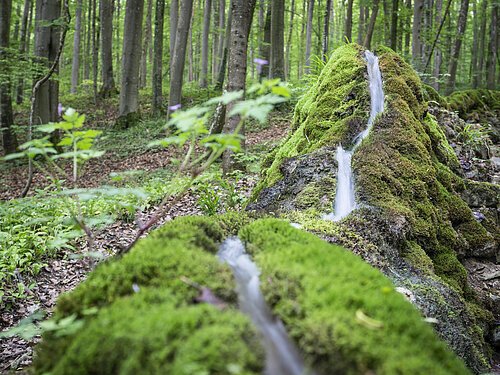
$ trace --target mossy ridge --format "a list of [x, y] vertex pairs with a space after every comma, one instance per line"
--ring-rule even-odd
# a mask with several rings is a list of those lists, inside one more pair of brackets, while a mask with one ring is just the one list
[[316, 82], [298, 102], [295, 111], [292, 127], [292, 132], [284, 141], [281, 146], [275, 149], [270, 157], [266, 158], [263, 164], [268, 168], [263, 170], [261, 180], [252, 193], [252, 199], [256, 198], [261, 190], [274, 184], [282, 178], [280, 167], [285, 159], [312, 152], [324, 146], [331, 146], [343, 142], [345, 146], [349, 144], [357, 133], [365, 126], [369, 113], [370, 101], [366, 76], [366, 64], [363, 58], [363, 48], [355, 44], [348, 44], [335, 50]]
[[490, 111], [500, 111], [500, 91], [484, 89], [469, 89], [471, 90], [457, 91], [446, 97], [446, 101], [450, 110], [459, 112], [460, 117], [464, 118], [472, 112], [476, 112], [481, 120], [485, 112]]
[[[83, 328], [71, 336], [59, 337], [49, 333], [44, 336], [35, 365], [36, 373], [65, 374], [69, 373], [150, 374], [173, 373], [177, 374], [208, 373], [229, 374], [237, 367], [244, 374], [261, 374], [264, 360], [262, 351], [249, 320], [233, 307], [222, 312], [209, 305], [200, 305], [193, 302], [200, 292], [180, 280], [182, 276], [209, 288], [218, 296], [229, 303], [236, 302], [232, 272], [215, 258], [215, 253], [221, 240], [229, 233], [233, 233], [248, 220], [242, 215], [239, 222], [229, 214], [218, 220], [200, 217], [188, 217], [176, 219], [139, 242], [132, 251], [119, 260], [111, 260], [100, 265], [87, 279], [72, 292], [61, 297], [56, 308], [55, 317], [60, 318], [74, 314], [85, 321]], [[92, 308], [98, 308], [97, 315], [86, 316], [85, 312]], [[140, 288], [138, 293], [133, 292], [133, 283]], [[228, 350], [229, 343], [238, 351]]]
[[[284, 322], [291, 336], [297, 343], [314, 369], [321, 373], [335, 373], [356, 374], [370, 372], [388, 374], [414, 374], [418, 373], [441, 374], [467, 374], [467, 370], [463, 364], [436, 336], [431, 327], [424, 323], [418, 311], [394, 290], [393, 284], [378, 271], [371, 267], [349, 252], [337, 246], [330, 245], [311, 234], [294, 229], [286, 222], [274, 219], [263, 219], [244, 227], [239, 234], [262, 271], [262, 288], [267, 301], [272, 305], [274, 311]], [[359, 318], [360, 311], [376, 321], [373, 326]]]

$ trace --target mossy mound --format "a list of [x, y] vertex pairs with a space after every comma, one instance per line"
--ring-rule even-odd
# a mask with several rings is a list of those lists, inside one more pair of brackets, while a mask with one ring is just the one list
[[[385, 110], [376, 119], [371, 132], [354, 153], [353, 162], [357, 201], [365, 211], [359, 210], [339, 224], [322, 224], [321, 215], [331, 211], [333, 202], [318, 205], [326, 194], [318, 194], [318, 181], [331, 181], [330, 186], [335, 186], [336, 165], [331, 163], [329, 168], [314, 168], [306, 163], [319, 159], [314, 155], [329, 155], [340, 140], [348, 148], [354, 136], [366, 126], [366, 120], [360, 129], [356, 123], [343, 121], [349, 117], [349, 112], [344, 112], [332, 125], [332, 129], [315, 133], [312, 141], [304, 130], [310, 118], [319, 124], [325, 113], [315, 101], [317, 89], [328, 84], [338, 85], [331, 89], [335, 92], [348, 92], [350, 87], [342, 79], [330, 82], [330, 75], [321, 74], [317, 83], [298, 104], [295, 116], [294, 133], [269, 155], [269, 159], [275, 158], [273, 163], [267, 162], [262, 178], [254, 194], [250, 209], [278, 213], [292, 219], [331, 242], [340, 243], [363, 256], [365, 260], [379, 267], [402, 286], [404, 280], [395, 274], [404, 274], [413, 279], [409, 286], [422, 295], [423, 289], [417, 291], [419, 282], [429, 291], [417, 303], [422, 310], [431, 312], [443, 322], [436, 326], [439, 331], [474, 371], [481, 372], [488, 368], [488, 350], [479, 327], [485, 327], [492, 316], [481, 307], [475, 294], [468, 283], [466, 270], [459, 260], [466, 256], [493, 258], [495, 249], [494, 237], [474, 218], [471, 210], [459, 195], [465, 187], [459, 162], [436, 118], [429, 113], [427, 100], [433, 98], [440, 102], [444, 100], [429, 89], [424, 90], [421, 80], [411, 66], [389, 48], [382, 47], [377, 50], [385, 95]], [[336, 65], [335, 59], [344, 59], [346, 54], [361, 64], [355, 86], [361, 90], [363, 84], [357, 81], [361, 76], [366, 81], [366, 64], [362, 57], [362, 50], [354, 45], [347, 45], [332, 55], [329, 66]], [[434, 295], [440, 295], [449, 306], [428, 307], [435, 299]], [[463, 322], [448, 320], [446, 313], [464, 314]], [[307, 154], [298, 156], [293, 145], [306, 144], [311, 149], [303, 148]], [[358, 93], [357, 98], [364, 98], [357, 105], [367, 105], [369, 98]], [[315, 169], [314, 179], [305, 175], [304, 171]], [[369, 256], [367, 248], [376, 248], [376, 256]], [[350, 129], [337, 128], [338, 124], [349, 125]], [[290, 213], [290, 208], [301, 213]], [[336, 110], [333, 106], [327, 116]], [[365, 248], [358, 251], [360, 245]]]
[[[88, 279], [71, 293], [60, 297], [55, 313], [56, 319], [74, 315], [83, 320], [83, 327], [71, 336], [63, 336], [47, 333], [39, 349], [39, 354], [35, 362], [36, 373], [64, 374], [229, 374], [237, 368], [243, 374], [259, 374], [263, 371], [264, 357], [260, 344], [249, 320], [233, 307], [220, 311], [212, 305], [194, 303], [200, 292], [182, 281], [183, 277], [210, 289], [216, 295], [230, 303], [235, 301], [233, 277], [229, 269], [221, 264], [215, 257], [219, 242], [228, 234], [228, 218], [224, 217], [219, 222], [202, 218], [184, 218], [171, 223], [142, 241], [128, 254], [121, 259], [104, 263], [91, 273]], [[244, 223], [245, 217], [238, 222]], [[87, 313], [94, 310], [94, 314]]]
[[[219, 218], [183, 218], [174, 220], [152, 234], [121, 259], [109, 261], [101, 265], [74, 291], [59, 300], [55, 315], [58, 320], [74, 314], [83, 322], [82, 328], [68, 335], [45, 334], [35, 364], [36, 373], [66, 374], [261, 374], [264, 366], [264, 354], [259, 343], [259, 338], [248, 319], [235, 308], [234, 286], [231, 271], [216, 259], [215, 254], [220, 242], [227, 234], [227, 217]], [[437, 337], [415, 308], [398, 293], [388, 279], [347, 250], [329, 244], [310, 234], [293, 228], [286, 222], [274, 219], [264, 219], [245, 225], [248, 220], [244, 218], [233, 222], [230, 229], [232, 233], [239, 228], [239, 234], [262, 271], [261, 286], [267, 302], [284, 323], [290, 335], [304, 355], [307, 364], [319, 374], [346, 373], [421, 374], [467, 374], [465, 366]], [[222, 310], [205, 303], [195, 303], [199, 292], [182, 281], [184, 277], [210, 289], [229, 306]]]
[[500, 91], [489, 90], [485, 89], [473, 89], [469, 90], [459, 91], [453, 93], [446, 98], [447, 103], [450, 110], [457, 111], [462, 118], [467, 118], [472, 113], [476, 113], [480, 121], [483, 117], [485, 112], [493, 111], [498, 112], [500, 111]]
[[297, 104], [295, 111], [292, 127], [293, 131], [283, 144], [268, 156], [263, 164], [267, 168], [263, 173], [263, 177], [253, 193], [254, 198], [264, 188], [272, 186], [283, 177], [281, 169], [284, 160], [301, 155], [307, 154], [326, 146], [336, 145], [341, 142], [345, 144], [351, 142], [353, 137], [363, 129], [369, 116], [370, 102], [367, 79], [366, 64], [363, 59], [363, 48], [354, 44], [348, 44], [335, 50], [315, 83]]

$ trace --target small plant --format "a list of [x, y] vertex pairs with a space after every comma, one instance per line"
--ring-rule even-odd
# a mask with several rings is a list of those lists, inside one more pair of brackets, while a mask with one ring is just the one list
[[470, 124], [466, 124], [462, 130], [458, 133], [458, 138], [463, 144], [467, 151], [468, 151], [472, 154], [479, 151], [486, 144], [488, 137], [488, 132], [482, 128], [476, 127]]

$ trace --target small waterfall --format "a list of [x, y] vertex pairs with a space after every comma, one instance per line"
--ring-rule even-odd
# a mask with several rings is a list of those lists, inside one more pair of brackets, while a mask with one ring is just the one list
[[290, 340], [281, 321], [273, 316], [261, 293], [259, 279], [260, 271], [245, 250], [243, 243], [236, 237], [231, 237], [222, 243], [218, 253], [218, 258], [230, 266], [235, 277], [241, 310], [252, 318], [253, 322], [262, 334], [266, 351], [266, 375], [296, 375], [311, 374], [305, 370], [303, 362], [296, 347]]
[[373, 125], [376, 116], [384, 110], [384, 97], [381, 73], [379, 68], [378, 59], [372, 52], [366, 50], [365, 55], [367, 63], [371, 104], [370, 116], [368, 121], [367, 128], [355, 137], [354, 142], [354, 147], [350, 150], [344, 150], [341, 144], [338, 147], [336, 157], [338, 164], [337, 182], [334, 212], [324, 216], [326, 220], [338, 221], [345, 217], [354, 210], [357, 206], [355, 199], [355, 193], [353, 176], [351, 163], [353, 154], [359, 145], [368, 135]]

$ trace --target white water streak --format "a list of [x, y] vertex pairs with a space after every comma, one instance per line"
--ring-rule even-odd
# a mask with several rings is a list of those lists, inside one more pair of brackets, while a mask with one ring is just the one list
[[229, 265], [233, 271], [236, 281], [241, 310], [249, 316], [263, 336], [266, 353], [266, 375], [302, 375], [307, 373], [300, 355], [297, 349], [290, 340], [281, 321], [273, 316], [261, 293], [259, 279], [260, 271], [247, 253], [241, 240], [236, 237], [231, 237], [222, 243], [217, 256]]
[[373, 125], [376, 116], [384, 110], [384, 97], [382, 79], [377, 57], [371, 51], [366, 51], [365, 56], [367, 63], [371, 104], [370, 116], [368, 121], [367, 128], [360, 133], [354, 140], [354, 147], [350, 150], [346, 150], [340, 145], [338, 145], [336, 157], [338, 165], [336, 194], [334, 211], [323, 217], [327, 220], [338, 221], [342, 219], [352, 212], [357, 206], [355, 199], [355, 189], [352, 168], [352, 157], [355, 151], [360, 144], [368, 135]]

